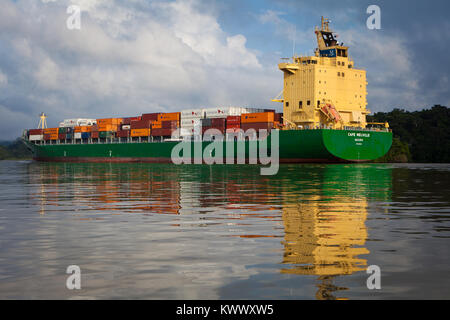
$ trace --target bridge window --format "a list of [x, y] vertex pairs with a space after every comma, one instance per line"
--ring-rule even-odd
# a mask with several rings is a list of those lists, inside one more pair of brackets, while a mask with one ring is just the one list
[[307, 104], [309, 107], [310, 104], [310, 100], [307, 100]]
[[299, 101], [299, 107], [301, 110], [302, 106], [302, 101]]
[[286, 107], [289, 107], [289, 102], [287, 102], [285, 103]]

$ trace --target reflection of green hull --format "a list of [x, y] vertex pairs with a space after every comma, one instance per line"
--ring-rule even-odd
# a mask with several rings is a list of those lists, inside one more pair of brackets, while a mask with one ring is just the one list
[[[315, 129], [317, 130], [285, 130], [279, 131], [279, 154], [280, 162], [330, 162], [353, 161], [365, 161], [377, 159], [387, 153], [392, 143], [392, 133], [386, 132], [343, 130]], [[80, 144], [57, 144], [39, 145], [29, 144], [34, 154], [34, 159], [42, 161], [78, 161], [83, 162], [87, 161], [102, 162], [171, 162], [171, 149], [179, 142], [146, 142], [144, 143], [102, 143]], [[246, 142], [246, 158], [248, 158], [248, 142]], [[203, 142], [203, 149], [211, 142]], [[226, 149], [224, 143], [224, 155], [226, 155]]]

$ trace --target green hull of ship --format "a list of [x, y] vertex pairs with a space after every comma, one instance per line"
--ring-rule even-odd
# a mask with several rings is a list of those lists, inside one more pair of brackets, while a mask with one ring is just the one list
[[[279, 130], [279, 159], [281, 163], [310, 162], [339, 162], [346, 161], [357, 162], [374, 160], [386, 154], [392, 145], [392, 133], [379, 131], [332, 130], [328, 129], [315, 129], [313, 130]], [[115, 143], [51, 144], [36, 145], [31, 143], [27, 143], [32, 150], [34, 159], [39, 161], [116, 162], [171, 162], [172, 149], [179, 142], [167, 141], [165, 142]], [[196, 150], [194, 144], [202, 143], [202, 150], [212, 142], [192, 142], [192, 150]], [[246, 159], [248, 159], [249, 144], [246, 140]], [[223, 143], [223, 153], [226, 158], [226, 150], [225, 143]], [[267, 144], [270, 150], [270, 137]], [[238, 147], [235, 145], [235, 155]]]

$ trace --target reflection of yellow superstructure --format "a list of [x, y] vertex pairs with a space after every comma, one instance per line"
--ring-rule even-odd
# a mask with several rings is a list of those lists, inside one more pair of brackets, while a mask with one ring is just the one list
[[370, 253], [364, 246], [367, 235], [365, 224], [367, 213], [367, 202], [363, 199], [354, 199], [343, 202], [322, 203], [318, 195], [311, 199], [305, 199], [297, 206], [285, 206], [282, 213], [285, 229], [285, 239], [284, 243], [285, 253], [282, 262], [293, 266], [284, 268], [281, 272], [314, 275], [345, 275], [364, 270], [367, 261], [360, 256]]
[[354, 63], [348, 56], [348, 47], [338, 43], [335, 35], [329, 28], [327, 19], [322, 18], [322, 25], [320, 29], [316, 28], [315, 32], [317, 37], [318, 45], [314, 56], [299, 57], [294, 56], [292, 62], [279, 63], [279, 69], [284, 72], [284, 80], [283, 97], [272, 101], [284, 102], [283, 115], [286, 127], [294, 127], [312, 128], [319, 127], [337, 128], [352, 127], [366, 127], [366, 114], [371, 113], [366, 108], [366, 70], [354, 69]]

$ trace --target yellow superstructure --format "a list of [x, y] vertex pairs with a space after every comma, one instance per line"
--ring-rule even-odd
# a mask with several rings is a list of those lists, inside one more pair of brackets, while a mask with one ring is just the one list
[[367, 93], [366, 89], [367, 83], [365, 70], [355, 68], [354, 63], [348, 56], [348, 47], [338, 43], [333, 33], [329, 28], [327, 19], [322, 18], [322, 25], [320, 29], [316, 27], [315, 31], [318, 43], [314, 56], [299, 57], [294, 56], [291, 62], [280, 63], [278, 68], [284, 72], [283, 98], [272, 100], [284, 103], [283, 114], [286, 127], [307, 128], [325, 127], [338, 129], [348, 127], [366, 127], [366, 115], [370, 113], [366, 108], [367, 104], [366, 97]]

